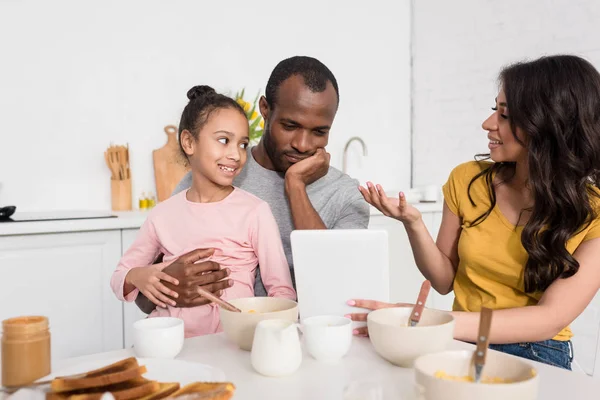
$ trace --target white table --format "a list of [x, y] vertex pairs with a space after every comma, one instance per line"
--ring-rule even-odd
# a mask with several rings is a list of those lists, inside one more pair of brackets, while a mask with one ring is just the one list
[[[250, 353], [240, 350], [228, 341], [222, 334], [187, 339], [178, 359], [200, 362], [222, 369], [229, 380], [237, 386], [235, 400], [249, 400], [314, 399], [341, 400], [344, 388], [350, 382], [356, 380], [380, 381], [384, 384], [385, 399], [410, 399], [401, 394], [413, 390], [414, 370], [395, 367], [379, 357], [375, 352], [369, 340], [365, 338], [354, 338], [351, 350], [343, 360], [336, 364], [324, 364], [318, 362], [305, 353], [302, 365], [294, 375], [282, 378], [270, 378], [261, 376], [253, 370], [250, 361]], [[540, 378], [540, 400], [557, 400], [596, 399], [600, 394], [600, 382], [587, 376], [534, 362], [538, 370]], [[53, 368], [68, 368], [81, 362], [130, 356], [134, 354], [131, 349], [127, 349], [60, 361], [54, 363]], [[472, 349], [471, 345], [456, 341], [452, 345], [452, 349]]]

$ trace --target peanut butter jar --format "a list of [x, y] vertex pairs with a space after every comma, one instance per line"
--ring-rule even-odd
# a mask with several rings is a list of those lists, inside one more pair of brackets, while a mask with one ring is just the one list
[[8, 387], [28, 384], [51, 373], [51, 344], [48, 319], [42, 316], [25, 316], [8, 319], [2, 322], [2, 385]]

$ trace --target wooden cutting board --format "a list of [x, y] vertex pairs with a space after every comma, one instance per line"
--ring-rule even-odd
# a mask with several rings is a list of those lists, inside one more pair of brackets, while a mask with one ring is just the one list
[[174, 189], [189, 169], [183, 163], [182, 154], [181, 156], [177, 135], [177, 127], [170, 125], [163, 128], [167, 136], [167, 143], [162, 147], [153, 151], [153, 158], [157, 199], [160, 202], [170, 197]]

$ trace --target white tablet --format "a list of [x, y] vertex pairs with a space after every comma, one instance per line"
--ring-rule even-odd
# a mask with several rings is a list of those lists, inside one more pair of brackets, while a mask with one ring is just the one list
[[388, 235], [385, 230], [375, 230], [361, 229], [341, 230], [296, 230], [291, 233], [291, 245], [299, 307], [300, 319], [321, 315], [343, 315], [350, 313], [362, 312], [361, 310], [347, 305], [346, 302], [351, 299], [369, 299], [389, 302], [389, 258]]

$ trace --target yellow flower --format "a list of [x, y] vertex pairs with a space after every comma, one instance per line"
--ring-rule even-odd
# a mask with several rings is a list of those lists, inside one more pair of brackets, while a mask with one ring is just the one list
[[245, 112], [248, 112], [251, 108], [251, 104], [247, 102], [244, 102], [243, 108]]
[[239, 98], [235, 100], [237, 101], [236, 102], [242, 107], [244, 107], [245, 103], [246, 103], [243, 99]]
[[255, 111], [254, 111], [251, 116], [250, 119], [251, 120], [253, 120], [257, 118], [258, 117], [258, 113]]
[[263, 130], [264, 128], [264, 120], [261, 120], [259, 123], [260, 126]]

